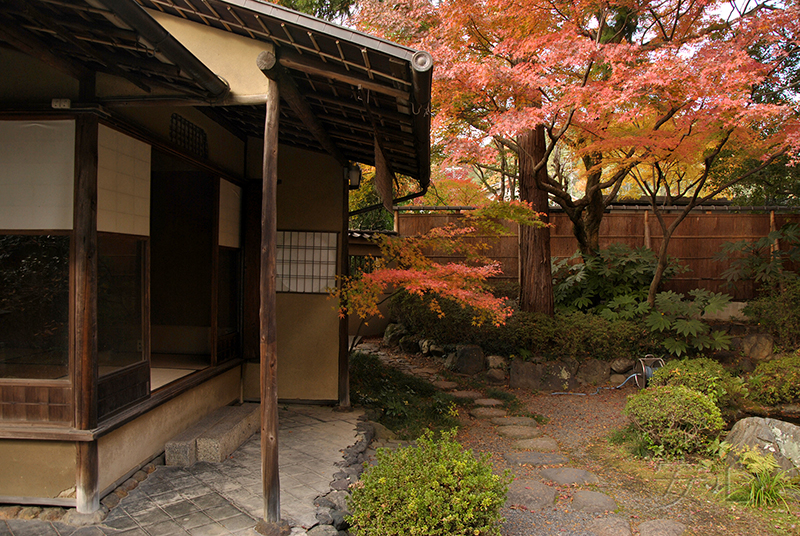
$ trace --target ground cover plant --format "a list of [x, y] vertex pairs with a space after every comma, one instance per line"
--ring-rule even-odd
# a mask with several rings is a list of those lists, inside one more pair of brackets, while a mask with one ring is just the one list
[[773, 360], [760, 363], [749, 377], [748, 384], [752, 399], [762, 404], [771, 405], [800, 402], [800, 350]]
[[379, 422], [404, 439], [414, 439], [429, 429], [449, 429], [458, 425], [456, 399], [449, 395], [438, 390], [428, 382], [386, 366], [374, 355], [355, 352], [350, 357], [350, 383], [353, 402], [376, 411]]
[[501, 475], [494, 474], [487, 455], [477, 457], [454, 440], [455, 431], [443, 432], [438, 440], [428, 431], [417, 440], [415, 445], [394, 450], [380, 449], [376, 465], [366, 471], [354, 489], [348, 505], [352, 512], [349, 520], [358, 536], [430, 536], [441, 535], [486, 536], [499, 535], [500, 509], [505, 503], [507, 491], [511, 478], [508, 472]]

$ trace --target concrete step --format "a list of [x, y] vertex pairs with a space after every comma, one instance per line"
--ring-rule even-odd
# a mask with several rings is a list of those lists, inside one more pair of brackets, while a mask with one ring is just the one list
[[199, 461], [205, 461], [217, 463], [221, 462], [254, 433], [258, 430], [260, 422], [259, 404], [244, 404], [236, 406], [226, 406], [219, 408], [197, 422], [170, 440], [165, 447], [165, 461], [167, 465], [187, 466]]

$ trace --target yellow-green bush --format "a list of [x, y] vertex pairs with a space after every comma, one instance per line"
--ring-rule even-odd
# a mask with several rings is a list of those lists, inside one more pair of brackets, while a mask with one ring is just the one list
[[644, 434], [650, 450], [655, 454], [671, 457], [682, 457], [687, 454], [704, 450], [707, 444], [717, 437], [722, 430], [724, 424], [719, 409], [709, 397], [696, 390], [680, 385], [664, 385], [650, 387], [629, 397], [624, 411], [631, 419], [635, 427]]
[[358, 536], [432, 536], [440, 535], [487, 536], [499, 534], [500, 508], [504, 505], [510, 477], [507, 472], [504, 476], [494, 475], [487, 455], [477, 458], [454, 440], [455, 431], [442, 434], [442, 438], [436, 441], [430, 431], [419, 438], [416, 445], [392, 451], [384, 449], [378, 450], [378, 463], [363, 474], [350, 499], [349, 506], [352, 512], [349, 521]]

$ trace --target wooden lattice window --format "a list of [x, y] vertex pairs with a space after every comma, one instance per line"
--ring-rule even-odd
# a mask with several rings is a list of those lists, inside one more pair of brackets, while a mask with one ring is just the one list
[[277, 236], [276, 256], [277, 272], [277, 291], [282, 292], [313, 293], [325, 293], [330, 288], [334, 288], [336, 283], [337, 251], [337, 233], [319, 232], [278, 231]]
[[169, 134], [171, 142], [186, 150], [195, 156], [203, 158], [208, 158], [208, 141], [206, 132], [200, 127], [194, 124], [178, 114], [173, 113], [171, 117]]

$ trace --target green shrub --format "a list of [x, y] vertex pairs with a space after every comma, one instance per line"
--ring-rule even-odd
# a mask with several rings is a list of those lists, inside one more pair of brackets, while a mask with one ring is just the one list
[[[571, 258], [553, 262], [554, 296], [556, 306], [563, 309], [600, 312], [615, 296], [630, 296], [638, 302], [646, 300], [650, 285], [658, 263], [657, 255], [650, 249], [645, 247], [633, 249], [624, 244], [618, 243], [599, 251], [595, 257], [583, 258], [577, 252]], [[665, 281], [687, 269], [670, 260], [661, 280]]]
[[774, 286], [769, 294], [758, 299], [751, 301], [743, 312], [751, 319], [773, 335], [781, 346], [788, 349], [800, 347], [800, 278], [786, 278], [781, 286]]
[[416, 445], [392, 451], [384, 449], [378, 450], [378, 463], [362, 475], [360, 482], [354, 489], [349, 504], [352, 515], [349, 519], [358, 536], [456, 535], [485, 536], [499, 534], [500, 508], [504, 505], [510, 477], [507, 471], [503, 476], [494, 475], [486, 454], [477, 459], [471, 451], [466, 451], [453, 439], [455, 431], [443, 433], [441, 440], [434, 440], [430, 431], [419, 438]]
[[751, 375], [748, 384], [751, 398], [766, 405], [800, 402], [800, 352], [795, 352], [770, 361], [760, 363]]
[[743, 379], [733, 376], [719, 363], [709, 358], [701, 357], [692, 359], [672, 360], [667, 362], [665, 366], [657, 370], [649, 382], [652, 386], [665, 385], [682, 385], [707, 395], [720, 409], [738, 407], [743, 398], [747, 396], [748, 392]]
[[656, 454], [671, 457], [681, 457], [690, 453], [704, 450], [707, 444], [718, 436], [724, 425], [719, 409], [709, 397], [693, 389], [681, 385], [675, 386], [666, 385], [650, 387], [628, 398], [624, 412], [631, 418], [634, 425], [645, 434], [651, 451]]
[[409, 331], [435, 340], [440, 344], [478, 344], [487, 353], [507, 356], [524, 354], [539, 355], [554, 359], [568, 357], [583, 359], [590, 357], [609, 360], [622, 355], [643, 355], [652, 352], [658, 348], [656, 340], [642, 323], [626, 320], [607, 320], [593, 314], [577, 312], [557, 314], [554, 318], [542, 314], [517, 311], [501, 326], [486, 325], [476, 326], [472, 323], [473, 313], [443, 299], [438, 300], [444, 316], [440, 318], [433, 313], [422, 298], [402, 293], [392, 301], [392, 316], [405, 325]]

